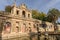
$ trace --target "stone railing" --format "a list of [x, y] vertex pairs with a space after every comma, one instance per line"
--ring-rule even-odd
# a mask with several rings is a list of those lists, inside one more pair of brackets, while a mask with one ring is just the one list
[[5, 40], [3, 39], [8, 39], [20, 37], [29, 36], [28, 33], [22, 33], [18, 32], [20, 33], [16, 33], [4, 34], [2, 35], [2, 39]]
[[12, 13], [1, 11], [0, 10], [0, 15], [8, 15]]

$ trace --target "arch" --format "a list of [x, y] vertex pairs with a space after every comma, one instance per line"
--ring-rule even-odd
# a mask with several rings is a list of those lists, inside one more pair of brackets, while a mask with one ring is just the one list
[[19, 15], [19, 10], [18, 11], [17, 9], [16, 14]]
[[25, 11], [22, 11], [22, 16], [25, 17], [26, 17], [26, 15]]
[[30, 14], [28, 14], [28, 18], [30, 18]]
[[6, 22], [7, 25], [10, 26], [11, 26], [11, 23], [10, 22]]
[[4, 25], [4, 30], [3, 28], [4, 32], [5, 33], [10, 33], [11, 29], [11, 23], [9, 22], [5, 22]]

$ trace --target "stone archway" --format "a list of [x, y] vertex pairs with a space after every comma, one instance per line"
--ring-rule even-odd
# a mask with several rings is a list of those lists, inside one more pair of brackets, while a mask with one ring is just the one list
[[25, 11], [22, 11], [22, 16], [25, 17], [26, 17]]
[[5, 34], [6, 33], [10, 33], [11, 29], [11, 23], [9, 22], [5, 22], [3, 27], [4, 33]]

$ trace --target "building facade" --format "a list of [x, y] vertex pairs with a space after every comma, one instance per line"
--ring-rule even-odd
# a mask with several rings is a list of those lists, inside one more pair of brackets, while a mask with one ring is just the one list
[[38, 27], [40, 32], [46, 32], [44, 31], [50, 32], [54, 32], [54, 25], [52, 23], [46, 22], [42, 22], [41, 20], [33, 19], [32, 16], [32, 11], [28, 9], [26, 5], [25, 4], [21, 4], [21, 5], [17, 7], [15, 3], [12, 7], [11, 13], [1, 11], [0, 14], [0, 27], [1, 25], [2, 34], [13, 33], [19, 33], [17, 32], [24, 33], [29, 33], [30, 31], [33, 32], [37, 32], [37, 27]]

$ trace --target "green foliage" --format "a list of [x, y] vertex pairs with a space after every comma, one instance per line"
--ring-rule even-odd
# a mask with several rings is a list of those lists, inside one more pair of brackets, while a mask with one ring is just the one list
[[39, 13], [38, 11], [34, 10], [32, 10], [32, 17], [36, 19], [38, 19]]
[[7, 12], [11, 12], [12, 7], [8, 5], [8, 6], [5, 7], [5, 11]]
[[46, 14], [42, 12], [38, 12], [37, 10], [32, 10], [32, 17], [36, 19], [43, 20], [44, 21], [46, 19], [44, 19], [46, 16]]
[[38, 12], [37, 10], [32, 10], [32, 17], [36, 19], [38, 19], [44, 21], [52, 22], [56, 22], [60, 16], [60, 11], [58, 9], [52, 8], [54, 9], [49, 10], [47, 16], [46, 14], [42, 12]]
[[40, 20], [45, 21], [46, 20], [45, 17], [46, 19], [46, 14], [42, 12], [41, 12], [39, 16], [39, 18]]
[[59, 16], [60, 16], [60, 11], [57, 9], [54, 8], [50, 10], [49, 9], [47, 18], [48, 20], [46, 21], [52, 22], [56, 22], [57, 21]]

